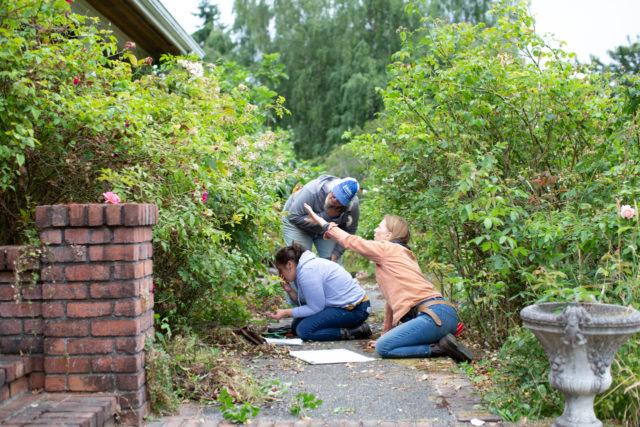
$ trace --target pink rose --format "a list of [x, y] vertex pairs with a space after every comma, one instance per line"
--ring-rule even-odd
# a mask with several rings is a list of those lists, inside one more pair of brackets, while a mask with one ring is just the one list
[[112, 192], [104, 192], [103, 195], [105, 199], [105, 203], [108, 203], [117, 204], [121, 201], [119, 197], [119, 196]]
[[206, 203], [208, 194], [209, 193], [205, 190], [202, 196], [202, 202], [205, 203]]
[[620, 210], [620, 216], [624, 218], [629, 219], [635, 216], [635, 210], [629, 205], [623, 205]]
[[78, 78], [74, 78], [73, 80], [73, 84], [76, 85], [79, 83], [79, 79]]

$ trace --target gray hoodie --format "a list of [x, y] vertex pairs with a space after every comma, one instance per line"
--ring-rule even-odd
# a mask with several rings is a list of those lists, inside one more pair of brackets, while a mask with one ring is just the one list
[[[305, 203], [309, 205], [318, 215], [327, 221], [337, 223], [340, 228], [351, 234], [355, 234], [357, 230], [359, 218], [359, 203], [357, 194], [354, 196], [350, 203], [337, 218], [329, 218], [325, 208], [325, 202], [328, 195], [336, 183], [340, 181], [340, 178], [328, 175], [323, 175], [306, 184], [299, 190], [290, 196], [284, 207], [286, 218], [293, 224], [314, 238], [321, 237], [323, 233], [321, 226], [303, 221], [309, 215], [304, 207]], [[345, 248], [337, 243], [332, 253], [339, 257], [343, 254]]]

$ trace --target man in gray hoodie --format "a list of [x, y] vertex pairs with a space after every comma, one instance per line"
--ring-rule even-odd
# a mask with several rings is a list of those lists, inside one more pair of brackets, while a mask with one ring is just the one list
[[351, 234], [356, 234], [359, 218], [359, 204], [357, 194], [359, 187], [357, 180], [350, 178], [340, 179], [334, 176], [323, 175], [306, 184], [302, 188], [291, 195], [284, 206], [284, 215], [282, 221], [282, 231], [286, 245], [291, 245], [293, 241], [302, 244], [310, 251], [315, 246], [319, 257], [332, 260], [340, 263], [345, 248], [334, 241], [324, 239], [322, 228], [315, 224], [304, 220], [309, 216], [304, 206], [305, 202], [326, 221], [336, 223], [342, 229]]

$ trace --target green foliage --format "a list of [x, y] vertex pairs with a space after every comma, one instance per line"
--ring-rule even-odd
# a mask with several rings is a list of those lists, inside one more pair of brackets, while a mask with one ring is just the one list
[[236, 16], [233, 31], [238, 41], [236, 52], [239, 63], [250, 66], [265, 53], [280, 53], [279, 63], [284, 65], [288, 78], [281, 81], [276, 90], [286, 98], [286, 106], [293, 113], [279, 121], [281, 127], [290, 127], [296, 152], [304, 158], [323, 157], [332, 148], [342, 143], [342, 133], [360, 128], [370, 120], [384, 107], [376, 88], [385, 86], [387, 80], [386, 69], [392, 54], [400, 48], [399, 28], [415, 29], [419, 25], [417, 17], [406, 12], [413, 10], [426, 10], [435, 15], [449, 18], [484, 22], [485, 14], [493, 0], [443, 1], [418, 2], [403, 0], [328, 0], [308, 2], [300, 1], [280, 1], [236, 0], [233, 5]]
[[218, 397], [218, 401], [221, 405], [221, 411], [223, 414], [224, 418], [234, 423], [246, 424], [250, 417], [256, 417], [261, 409], [246, 402], [242, 404], [234, 404], [233, 398], [229, 394], [227, 390], [223, 388]]
[[296, 395], [296, 403], [291, 406], [290, 410], [292, 414], [298, 416], [302, 419], [307, 418], [307, 411], [315, 409], [323, 403], [322, 399], [316, 398], [316, 396], [312, 394], [306, 393], [300, 393]]
[[[162, 57], [156, 66], [135, 59], [129, 51], [118, 52], [110, 34], [98, 30], [91, 19], [71, 14], [65, 0], [1, 0], [0, 41], [4, 45], [0, 58], [0, 133], [0, 241], [4, 244], [20, 243], [34, 233], [33, 214], [35, 206], [72, 202], [101, 202], [103, 191], [115, 191], [124, 202], [147, 202], [159, 205], [160, 217], [153, 236], [156, 311], [175, 326], [204, 322], [222, 324], [248, 318], [246, 307], [260, 285], [255, 276], [262, 275], [274, 247], [280, 207], [298, 176], [288, 134], [265, 127], [285, 112], [276, 93], [264, 85], [251, 83], [249, 71], [232, 63], [200, 64], [193, 58]], [[266, 80], [278, 81], [278, 69], [268, 57], [261, 70]], [[130, 62], [116, 60], [124, 55]]]
[[[593, 73], [573, 60], [574, 55], [550, 47], [533, 31], [534, 23], [523, 7], [503, 4], [495, 11], [496, 23], [493, 27], [432, 21], [420, 31], [400, 33], [404, 43], [388, 70], [394, 78], [381, 92], [385, 106], [376, 132], [355, 136], [349, 147], [367, 162], [368, 179], [362, 187], [371, 189], [363, 206], [362, 229], [365, 234], [387, 213], [400, 214], [412, 224], [415, 254], [427, 268], [426, 273], [438, 278], [446, 296], [458, 302], [463, 319], [478, 340], [511, 353], [507, 377], [523, 379], [515, 383], [521, 393], [505, 386], [495, 401], [504, 403], [500, 411], [513, 420], [525, 414], [542, 418], [557, 407], [555, 400], [546, 408], [541, 389], [533, 400], [519, 398], [508, 407], [504, 406], [505, 396], [520, 396], [545, 382], [545, 367], [530, 363], [534, 343], [520, 343], [521, 335], [508, 339], [510, 330], [520, 324], [518, 313], [523, 306], [542, 301], [593, 300], [618, 304], [637, 304], [639, 217], [621, 218], [621, 204], [636, 207], [640, 195], [638, 127], [629, 87], [637, 87], [637, 78], [629, 77], [630, 86], [612, 86], [606, 74]], [[621, 386], [600, 407], [610, 409], [606, 417], [624, 420], [637, 419], [637, 414], [620, 411], [624, 404], [630, 407], [636, 389]], [[621, 370], [632, 369], [632, 359], [620, 359]], [[532, 376], [523, 376], [524, 369], [532, 369]]]

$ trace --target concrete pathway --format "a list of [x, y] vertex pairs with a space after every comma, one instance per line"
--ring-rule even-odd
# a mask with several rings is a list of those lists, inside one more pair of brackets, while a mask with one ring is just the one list
[[[399, 360], [381, 359], [373, 350], [366, 347], [367, 340], [333, 342], [307, 342], [302, 346], [292, 346], [290, 350], [310, 350], [344, 348], [375, 359], [368, 362], [310, 365], [291, 356], [275, 357], [268, 355], [252, 361], [247, 368], [256, 376], [267, 382], [278, 382], [288, 390], [266, 407], [262, 407], [257, 417], [251, 419], [251, 425], [276, 427], [295, 426], [375, 426], [387, 427], [483, 425], [487, 426], [510, 425], [482, 408], [480, 395], [454, 362], [448, 359], [403, 359]], [[229, 425], [218, 408], [188, 404], [181, 407], [179, 414], [148, 421], [147, 427], [209, 426]], [[384, 303], [375, 285], [365, 286], [371, 299], [373, 312], [369, 322], [375, 333], [380, 331]], [[291, 414], [291, 407], [297, 403], [296, 396], [301, 393], [310, 394], [324, 402], [318, 408], [306, 411], [304, 418]]]

